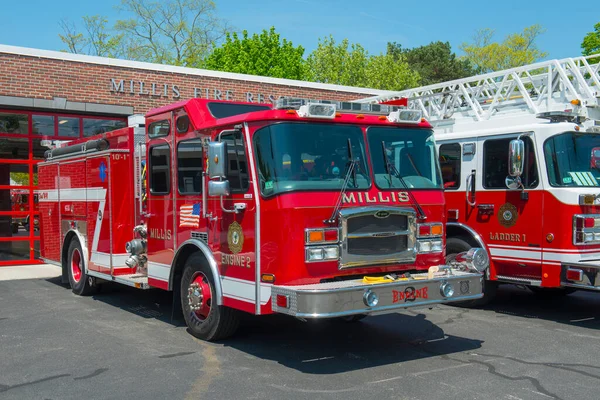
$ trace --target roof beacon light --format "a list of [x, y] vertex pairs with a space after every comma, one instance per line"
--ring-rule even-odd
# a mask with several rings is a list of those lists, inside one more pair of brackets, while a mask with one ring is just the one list
[[388, 116], [388, 120], [393, 123], [404, 123], [417, 124], [421, 122], [422, 116], [422, 112], [417, 110], [411, 110], [402, 109], [395, 111], [391, 112]]
[[322, 118], [331, 119], [335, 118], [336, 110], [336, 106], [333, 104], [310, 103], [305, 105], [300, 106], [297, 112], [300, 117], [317, 118]]

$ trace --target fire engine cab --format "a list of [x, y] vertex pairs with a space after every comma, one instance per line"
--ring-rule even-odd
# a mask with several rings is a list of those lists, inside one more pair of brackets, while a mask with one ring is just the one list
[[39, 167], [42, 258], [63, 267], [63, 278], [77, 295], [90, 294], [101, 282], [112, 281], [142, 289], [155, 288], [172, 291], [192, 334], [207, 341], [223, 338], [235, 332], [240, 311], [258, 315], [280, 313], [302, 318], [342, 318], [355, 321], [370, 313], [481, 298], [483, 275], [490, 261], [483, 249], [469, 249], [445, 264], [444, 205], [442, 182], [431, 125], [421, 118], [421, 113], [395, 107], [282, 98], [274, 105], [192, 99], [152, 110], [145, 117], [145, 127], [131, 127], [80, 140], [46, 151], [46, 159]]
[[362, 100], [367, 103], [392, 104], [403, 102], [411, 109], [421, 111], [434, 127], [444, 183], [447, 206], [447, 251], [449, 260], [455, 254], [473, 247], [485, 248], [489, 252], [491, 263], [482, 299], [473, 303], [480, 304], [493, 298], [498, 282], [525, 285], [538, 294], [567, 294], [577, 289], [600, 290], [600, 62], [600, 55], [592, 56], [550, 61]]

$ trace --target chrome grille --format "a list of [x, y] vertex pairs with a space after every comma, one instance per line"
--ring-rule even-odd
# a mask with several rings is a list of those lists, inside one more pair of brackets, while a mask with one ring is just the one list
[[342, 230], [340, 269], [396, 263], [410, 263], [416, 260], [416, 216], [414, 210], [408, 208], [386, 207], [361, 207], [353, 209], [344, 209], [340, 211], [340, 218]]
[[208, 233], [204, 232], [193, 231], [192, 233], [191, 231], [191, 238], [200, 240], [206, 244], [208, 244]]
[[348, 238], [348, 253], [355, 255], [367, 255], [371, 256], [381, 254], [391, 254], [404, 252], [407, 249], [408, 239], [406, 235], [400, 236], [376, 237], [354, 238]]

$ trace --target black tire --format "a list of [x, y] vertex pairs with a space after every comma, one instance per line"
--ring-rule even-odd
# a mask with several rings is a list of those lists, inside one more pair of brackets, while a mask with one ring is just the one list
[[11, 226], [11, 230], [13, 234], [17, 234], [19, 230], [19, 225], [15, 223], [14, 222]]
[[[78, 238], [73, 238], [69, 244], [66, 269], [67, 267], [69, 282], [73, 293], [82, 296], [91, 295], [95, 290], [95, 286], [92, 286], [89, 278], [86, 273], [83, 257], [84, 257]], [[79, 265], [78, 270], [75, 264]]]
[[[186, 261], [181, 279], [180, 292], [181, 305], [185, 321], [191, 334], [200, 339], [210, 341], [215, 341], [229, 337], [233, 335], [239, 326], [239, 316], [237, 310], [232, 309], [224, 306], [219, 306], [212, 300], [215, 294], [214, 277], [203, 256], [199, 253], [194, 253]], [[210, 287], [210, 301], [205, 301], [205, 290]], [[195, 288], [199, 295], [192, 295], [189, 290], [194, 290], [193, 283], [200, 286]], [[190, 298], [197, 303], [193, 305], [201, 308], [198, 310], [193, 310], [190, 302]]]
[[[476, 300], [472, 300], [449, 303], [452, 305], [468, 308], [474, 308], [486, 305], [494, 300], [496, 298], [498, 283], [483, 279], [483, 292], [484, 294], [482, 298]], [[447, 238], [446, 245], [446, 263], [453, 261], [457, 254], [471, 249], [472, 247], [468, 242], [460, 238], [453, 238]]]
[[528, 289], [534, 293], [538, 296], [545, 298], [560, 297], [566, 296], [573, 293], [577, 291], [576, 289], [572, 288], [545, 288], [533, 286], [528, 286]]

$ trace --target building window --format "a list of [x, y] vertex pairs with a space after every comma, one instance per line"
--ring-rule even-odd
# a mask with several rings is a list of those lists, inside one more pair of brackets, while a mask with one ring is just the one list
[[458, 189], [460, 186], [461, 177], [460, 173], [461, 169], [461, 147], [459, 143], [454, 143], [450, 144], [444, 144], [440, 146], [439, 153], [440, 163], [444, 185], [444, 189]]
[[66, 117], [58, 117], [58, 136], [63, 137], [73, 137], [80, 138], [80, 118]]
[[53, 136], [55, 132], [55, 125], [54, 127], [55, 120], [55, 116], [33, 115], [32, 118], [32, 134], [37, 135], [49, 136]]
[[226, 133], [221, 136], [223, 142], [227, 143], [228, 161], [227, 179], [229, 180], [231, 193], [236, 193], [247, 192], [249, 184], [247, 165], [246, 153], [243, 138], [240, 131], [234, 131], [236, 132]]
[[148, 125], [148, 137], [151, 138], [163, 137], [169, 135], [170, 125], [168, 120], [163, 120], [161, 121], [153, 122]]
[[150, 190], [152, 194], [164, 195], [170, 193], [170, 149], [169, 145], [160, 145], [150, 148]]
[[120, 120], [104, 119], [99, 119], [83, 118], [83, 124], [84, 136], [87, 137], [123, 128], [127, 126], [126, 122]]
[[192, 140], [179, 143], [177, 150], [178, 187], [181, 194], [197, 194], [201, 193], [202, 188], [201, 184], [202, 180], [202, 144], [200, 140]]
[[[484, 144], [484, 159], [483, 170], [484, 174], [483, 185], [486, 189], [506, 189], [505, 180], [508, 174], [508, 156], [509, 144], [511, 140], [516, 139], [514, 136], [513, 138], [486, 140]], [[525, 145], [523, 175], [521, 176], [522, 182], [525, 188], [533, 188], [537, 187], [539, 181], [535, 154], [532, 142], [528, 136], [524, 138]]]
[[28, 134], [28, 114], [6, 113], [0, 113], [0, 133], [21, 134]]

